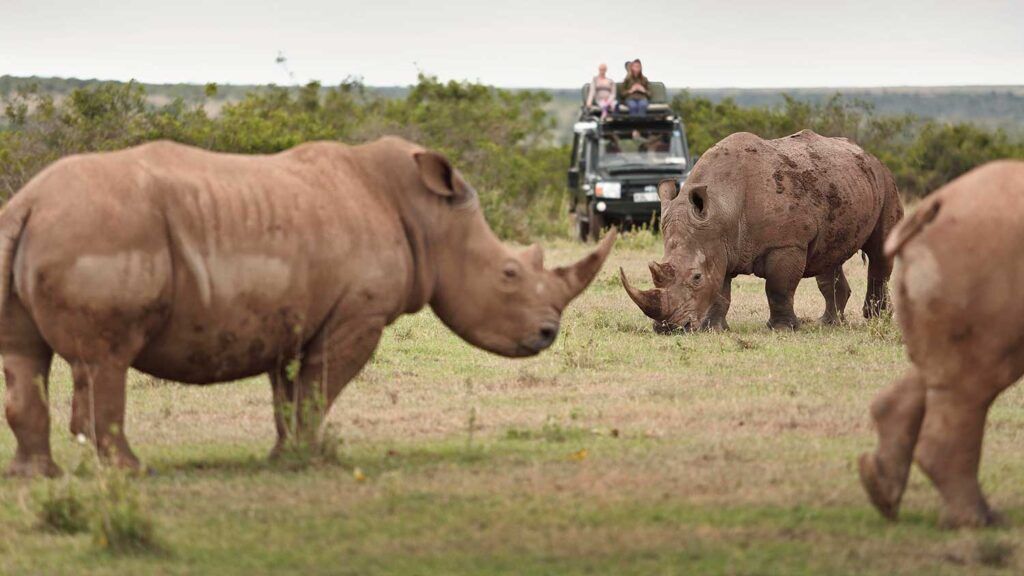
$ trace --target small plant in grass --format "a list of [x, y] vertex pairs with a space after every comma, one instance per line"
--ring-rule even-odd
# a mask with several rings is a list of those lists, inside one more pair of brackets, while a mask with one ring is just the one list
[[92, 445], [88, 444], [83, 435], [79, 435], [79, 442], [82, 447], [81, 456], [74, 475], [60, 482], [50, 482], [46, 494], [39, 498], [37, 516], [43, 529], [59, 533], [72, 534], [89, 531], [96, 547], [114, 553], [144, 553], [162, 550], [156, 536], [155, 524], [141, 496], [135, 486], [130, 472], [102, 465]]
[[[507, 430], [505, 438], [508, 440], [542, 440], [546, 442], [557, 443], [561, 443], [582, 438], [587, 435], [587, 431], [577, 426], [565, 426], [552, 416], [548, 416], [539, 430], [534, 430], [511, 428]], [[577, 419], [570, 416], [573, 420]]]
[[94, 544], [101, 549], [118, 554], [133, 554], [160, 551], [162, 547], [156, 537], [155, 525], [140, 495], [133, 484], [129, 474], [123, 471], [110, 468], [106, 468], [97, 475], [97, 489], [92, 506], [90, 527]]
[[891, 310], [886, 310], [879, 316], [869, 319], [866, 323], [867, 330], [872, 339], [876, 341], [897, 345], [902, 343], [902, 337]]
[[574, 336], [576, 335], [567, 330], [561, 339], [562, 346], [560, 350], [563, 362], [566, 368], [573, 369], [589, 369], [596, 368], [599, 363], [593, 352], [594, 346], [594, 341], [592, 338], [585, 342]]
[[475, 432], [477, 428], [477, 408], [473, 402], [474, 398], [474, 393], [472, 380], [468, 378], [465, 380], [466, 396], [467, 402], [470, 406], [467, 419], [466, 436], [466, 449], [472, 449]]
[[66, 480], [62, 482], [49, 482], [45, 493], [37, 499], [38, 508], [37, 515], [39, 525], [42, 529], [56, 533], [69, 534], [74, 534], [86, 531], [89, 527], [89, 518], [87, 506], [75, 488], [75, 483], [71, 480]]
[[1013, 545], [1001, 539], [990, 537], [984, 537], [977, 541], [976, 548], [976, 555], [978, 562], [984, 565], [996, 568], [1000, 568], [1008, 566], [1013, 555], [1014, 549]]
[[322, 395], [315, 393], [299, 402], [300, 409], [296, 411], [294, 403], [286, 403], [280, 408], [287, 431], [287, 440], [275, 456], [275, 462], [280, 466], [287, 469], [303, 469], [312, 465], [325, 464], [337, 464], [341, 461], [340, 451], [343, 441], [331, 425], [325, 425], [318, 433], [311, 433], [299, 427], [300, 415], [303, 427], [316, 428], [324, 416]]
[[616, 241], [616, 247], [620, 250], [638, 250], [636, 251], [648, 250], [656, 246], [660, 242], [660, 238], [654, 231], [652, 225], [644, 225], [622, 233]]

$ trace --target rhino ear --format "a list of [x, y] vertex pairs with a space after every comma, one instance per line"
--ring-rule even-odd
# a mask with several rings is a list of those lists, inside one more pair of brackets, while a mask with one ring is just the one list
[[461, 196], [457, 174], [446, 157], [436, 152], [430, 151], [417, 151], [413, 156], [417, 164], [421, 181], [432, 192], [442, 197], [449, 198], [457, 198]]
[[666, 203], [676, 198], [679, 192], [680, 187], [677, 179], [665, 179], [660, 181], [658, 187], [658, 194], [661, 202]]
[[708, 197], [706, 184], [700, 184], [691, 188], [688, 193], [693, 212], [698, 219], [703, 220], [707, 218], [707, 201]]

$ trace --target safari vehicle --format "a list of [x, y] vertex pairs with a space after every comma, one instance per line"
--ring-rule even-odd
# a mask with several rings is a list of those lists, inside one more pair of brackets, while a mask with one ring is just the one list
[[662, 179], [675, 178], [683, 181], [691, 170], [692, 164], [683, 122], [673, 115], [667, 103], [664, 83], [651, 82], [651, 104], [646, 116], [629, 116], [626, 107], [620, 104], [613, 114], [601, 119], [599, 109], [584, 106], [590, 85], [583, 86], [582, 95], [584, 105], [574, 130], [568, 179], [570, 198], [569, 210], [573, 217], [576, 236], [582, 241], [598, 240], [603, 229], [613, 225], [623, 229], [646, 224], [657, 226], [660, 213], [660, 203], [657, 193], [657, 185]]

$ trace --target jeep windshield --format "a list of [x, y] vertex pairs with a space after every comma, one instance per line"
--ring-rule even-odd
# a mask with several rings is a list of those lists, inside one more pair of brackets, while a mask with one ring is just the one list
[[634, 128], [627, 130], [604, 130], [599, 140], [598, 152], [600, 165], [604, 168], [612, 170], [626, 168], [653, 167], [671, 167], [677, 169], [685, 167], [686, 162], [680, 135], [672, 130], [655, 130]]

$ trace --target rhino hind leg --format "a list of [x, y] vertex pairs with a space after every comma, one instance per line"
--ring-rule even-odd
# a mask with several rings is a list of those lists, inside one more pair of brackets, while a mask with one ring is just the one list
[[944, 502], [942, 525], [952, 528], [986, 526], [995, 523], [996, 517], [984, 497], [978, 478], [978, 474], [985, 423], [990, 402], [981, 402], [958, 389], [932, 389], [927, 396], [925, 414], [916, 455], [917, 463], [937, 488]]
[[868, 272], [866, 296], [862, 311], [864, 318], [868, 319], [881, 316], [890, 306], [887, 284], [892, 272], [892, 262], [884, 255], [884, 242], [894, 223], [882, 216], [878, 225], [864, 246], [863, 251], [868, 260]]
[[341, 391], [361, 370], [376, 348], [386, 322], [383, 317], [350, 318], [343, 322], [335, 321], [332, 317], [304, 349], [301, 355], [301, 366], [295, 375], [285, 365], [269, 374], [273, 392], [275, 426], [278, 438], [270, 456], [273, 461], [295, 446], [318, 446], [323, 438], [323, 427], [331, 406]]
[[52, 459], [50, 443], [50, 418], [48, 396], [48, 379], [53, 352], [43, 339], [27, 312], [15, 295], [7, 301], [0, 319], [0, 351], [3, 355], [6, 384], [6, 418], [15, 436], [17, 446], [15, 456], [7, 471], [8, 475], [21, 477], [44, 476], [55, 477], [62, 472]]
[[61, 475], [61, 470], [53, 460], [50, 445], [50, 419], [48, 399], [48, 373], [53, 353], [48, 350], [39, 350], [34, 353], [26, 351], [18, 353], [8, 351], [4, 353], [4, 369], [6, 381], [6, 418], [16, 438], [17, 446], [15, 456], [7, 471], [10, 476], [27, 477], [42, 476], [53, 477]]
[[94, 442], [100, 457], [104, 462], [123, 468], [137, 470], [142, 466], [130, 447], [125, 432], [126, 383], [128, 363], [111, 360], [92, 362], [79, 360], [71, 362], [74, 386], [70, 427], [73, 434], [83, 434]]
[[878, 433], [878, 448], [874, 453], [861, 455], [859, 461], [860, 479], [865, 490], [874, 505], [885, 518], [892, 520], [897, 519], [899, 507], [908, 479], [914, 452], [925, 411], [925, 388], [916, 368], [911, 368], [909, 372], [877, 395], [871, 406], [871, 414]]
[[794, 309], [794, 295], [802, 277], [806, 262], [806, 251], [793, 248], [772, 251], [765, 256], [764, 265], [766, 284], [766, 293], [770, 310], [770, 317], [768, 323], [768, 327], [774, 330], [797, 330], [800, 323]]
[[834, 269], [815, 277], [818, 287], [825, 300], [825, 310], [820, 320], [823, 325], [840, 325], [845, 323], [845, 307], [851, 295], [851, 290], [841, 264]]

